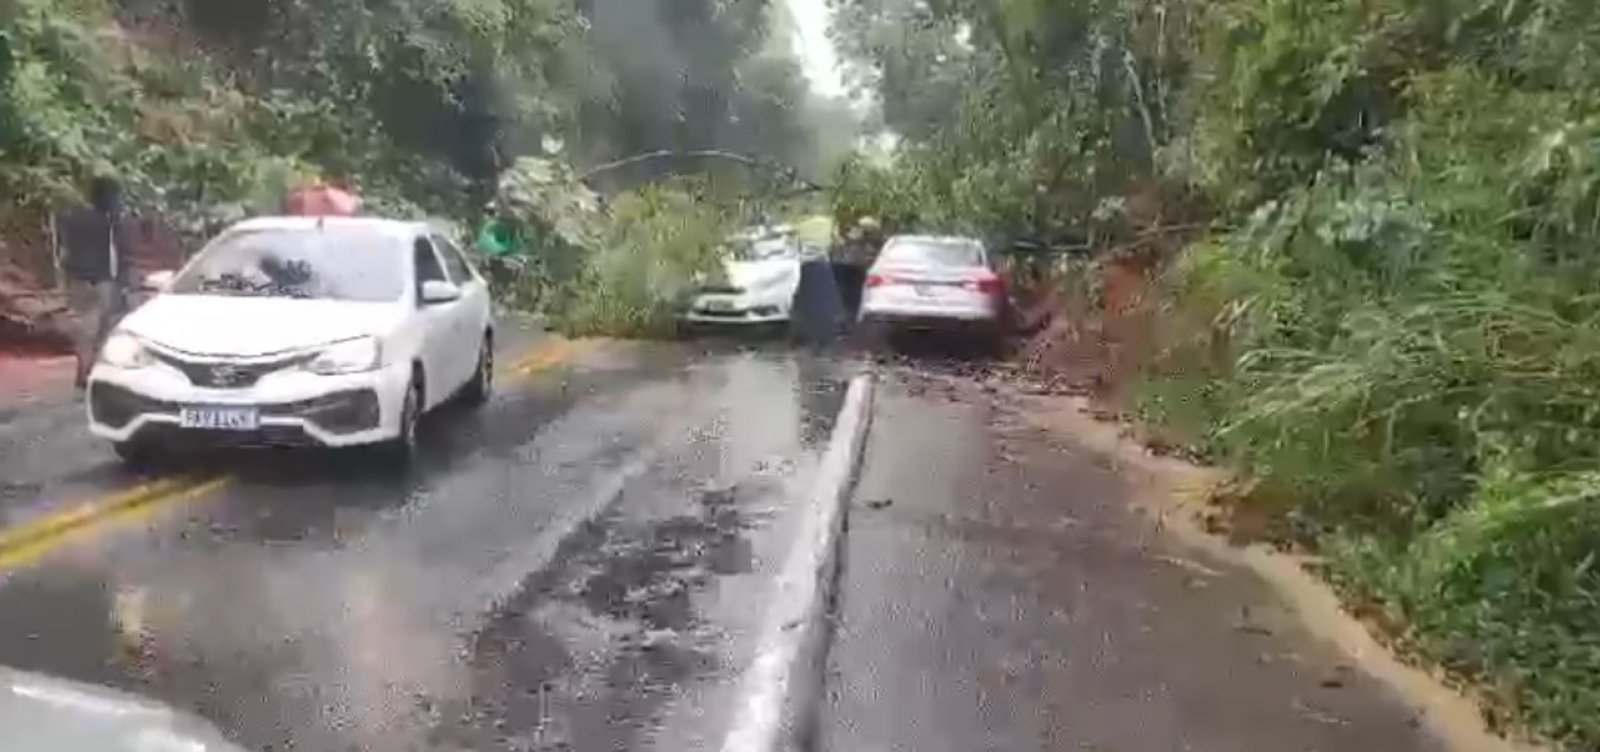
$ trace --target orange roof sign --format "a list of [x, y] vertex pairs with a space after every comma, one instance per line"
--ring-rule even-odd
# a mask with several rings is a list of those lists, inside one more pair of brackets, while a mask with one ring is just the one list
[[360, 210], [362, 201], [359, 197], [338, 187], [319, 182], [315, 184], [291, 191], [285, 199], [285, 209], [288, 214], [306, 216], [352, 216]]

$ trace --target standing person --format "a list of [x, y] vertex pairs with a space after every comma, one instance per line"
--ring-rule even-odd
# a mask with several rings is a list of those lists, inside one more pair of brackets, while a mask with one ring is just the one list
[[517, 222], [507, 213], [501, 211], [497, 203], [491, 202], [486, 208], [486, 217], [475, 240], [475, 246], [484, 259], [485, 269], [497, 290], [505, 290], [511, 285], [516, 275], [518, 262], [526, 253], [526, 239]]
[[848, 230], [839, 246], [834, 263], [834, 271], [843, 304], [851, 319], [859, 312], [867, 271], [875, 260], [877, 254], [883, 243], [882, 232], [877, 220], [871, 217], [862, 217]]
[[120, 185], [111, 178], [99, 177], [89, 187], [89, 205], [74, 210], [59, 219], [58, 236], [64, 252], [63, 270], [67, 279], [68, 297], [74, 320], [74, 347], [77, 360], [76, 385], [83, 388], [101, 344], [123, 311], [130, 266], [128, 236], [123, 219]]

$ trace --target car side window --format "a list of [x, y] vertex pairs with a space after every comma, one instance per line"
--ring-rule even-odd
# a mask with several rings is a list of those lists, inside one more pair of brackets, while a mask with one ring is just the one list
[[420, 305], [421, 297], [421, 288], [424, 283], [430, 281], [448, 281], [444, 269], [441, 265], [432, 245], [426, 237], [418, 237], [414, 242], [413, 256], [416, 275], [415, 280], [417, 291], [417, 299]]
[[433, 244], [440, 250], [452, 281], [459, 285], [465, 285], [474, 281], [475, 275], [457, 247], [446, 238], [436, 235], [432, 237]]

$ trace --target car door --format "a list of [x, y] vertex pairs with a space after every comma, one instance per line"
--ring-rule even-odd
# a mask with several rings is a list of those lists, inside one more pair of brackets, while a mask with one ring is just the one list
[[422, 299], [422, 286], [429, 281], [450, 281], [445, 268], [432, 242], [423, 234], [413, 240], [413, 257], [416, 311], [422, 333], [419, 357], [424, 365], [429, 406], [435, 404], [455, 391], [470, 372], [471, 364], [464, 366], [459, 363], [459, 345], [456, 341], [459, 337], [461, 300], [429, 304]]
[[[442, 257], [451, 279], [462, 291], [461, 319], [463, 356], [475, 366], [483, 334], [490, 328], [491, 308], [490, 295], [487, 282], [470, 264], [459, 247], [447, 237], [435, 233], [432, 238]], [[473, 367], [469, 365], [469, 378]]]

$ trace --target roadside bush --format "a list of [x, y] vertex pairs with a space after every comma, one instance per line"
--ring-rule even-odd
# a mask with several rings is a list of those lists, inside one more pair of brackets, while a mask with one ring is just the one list
[[[1262, 208], [1229, 234], [1192, 250], [1166, 274], [1167, 317], [1174, 321], [1143, 394], [1146, 416], [1179, 423], [1216, 458], [1242, 469], [1252, 481], [1244, 501], [1283, 512], [1286, 531], [1329, 552], [1335, 578], [1361, 600], [1376, 603], [1416, 650], [1483, 688], [1499, 717], [1583, 750], [1600, 745], [1593, 708], [1600, 707], [1600, 577], [1593, 573], [1600, 527], [1600, 295], [1600, 262], [1589, 252], [1600, 239], [1600, 168], [1573, 147], [1592, 148], [1595, 107], [1560, 94], [1519, 92], [1493, 76], [1453, 69], [1417, 76], [1408, 84], [1410, 114], [1382, 147], [1357, 166], [1334, 164]], [[1510, 103], [1486, 111], [1485, 100]]]
[[1600, 705], [1600, 689], [1594, 681], [1600, 670], [1600, 577], [1594, 566], [1600, 541], [1600, 474], [1585, 472], [1545, 476], [1496, 468], [1480, 476], [1479, 486], [1470, 502], [1402, 551], [1381, 551], [1364, 542], [1345, 541], [1333, 548], [1344, 582], [1368, 593], [1380, 593], [1392, 623], [1407, 625], [1400, 635], [1418, 652], [1478, 686], [1498, 724], [1520, 726], [1565, 742], [1573, 749], [1591, 749], [1600, 732], [1600, 720], [1592, 711]]

